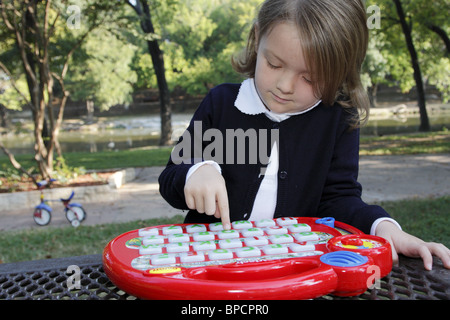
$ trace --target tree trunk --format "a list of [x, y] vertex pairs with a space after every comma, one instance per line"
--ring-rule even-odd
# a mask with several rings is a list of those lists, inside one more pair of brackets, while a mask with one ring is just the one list
[[420, 124], [419, 131], [430, 131], [430, 126], [429, 119], [427, 114], [426, 105], [425, 93], [422, 76], [420, 65], [418, 59], [417, 53], [412, 39], [411, 32], [411, 28], [408, 24], [406, 20], [405, 14], [400, 0], [393, 0], [395, 4], [397, 12], [400, 22], [405, 38], [408, 50], [410, 54], [412, 66], [414, 71], [414, 78], [416, 83], [418, 104], [420, 113]]
[[449, 56], [450, 54], [450, 39], [447, 34], [445, 30], [440, 27], [433, 24], [428, 24], [427, 27], [432, 31], [436, 33], [443, 41], [445, 45], [447, 52], [446, 51], [446, 56]]
[[86, 103], [87, 114], [87, 118], [86, 122], [89, 124], [93, 123], [94, 121], [94, 101], [92, 100], [87, 100]]
[[372, 86], [367, 89], [368, 95], [369, 95], [370, 105], [371, 108], [375, 108], [377, 104], [377, 97], [378, 85], [377, 83], [373, 83]]
[[[148, 50], [151, 57], [157, 80], [159, 92], [161, 128], [160, 146], [169, 145], [171, 141], [172, 128], [171, 119], [172, 108], [170, 98], [170, 94], [165, 75], [164, 57], [162, 52], [156, 39], [147, 41]], [[128, 2], [133, 8], [141, 19], [141, 29], [147, 34], [153, 34], [155, 33], [151, 17], [149, 6], [146, 0], [140, 1], [134, 5]], [[140, 6], [142, 3], [142, 9]]]

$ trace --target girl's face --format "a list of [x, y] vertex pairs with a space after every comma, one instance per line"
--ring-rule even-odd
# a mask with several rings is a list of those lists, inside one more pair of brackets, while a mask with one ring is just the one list
[[289, 23], [278, 23], [270, 32], [262, 37], [258, 45], [257, 52], [257, 60], [255, 74], [255, 80], [256, 88], [264, 104], [272, 111], [276, 113], [293, 113], [306, 110], [316, 104], [320, 98], [315, 96], [313, 88], [311, 75], [305, 61], [302, 50], [301, 42], [296, 27]]

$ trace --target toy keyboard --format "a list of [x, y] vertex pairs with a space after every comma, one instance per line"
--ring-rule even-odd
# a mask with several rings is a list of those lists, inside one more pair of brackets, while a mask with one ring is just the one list
[[103, 265], [106, 274], [115, 285], [130, 294], [143, 299], [279, 299], [310, 299], [331, 293], [340, 296], [352, 296], [362, 294], [378, 279], [387, 275], [393, 267], [390, 244], [382, 238], [365, 234], [353, 227], [330, 218], [284, 217], [257, 221], [234, 221], [230, 230], [224, 230], [221, 223], [201, 224], [178, 224], [149, 227], [131, 231], [118, 236], [107, 245], [103, 254]]

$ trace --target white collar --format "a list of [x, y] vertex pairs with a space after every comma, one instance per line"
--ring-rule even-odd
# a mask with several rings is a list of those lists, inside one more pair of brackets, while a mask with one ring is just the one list
[[256, 89], [253, 77], [242, 82], [238, 95], [235, 101], [235, 107], [245, 114], [251, 115], [255, 115], [263, 113], [270, 119], [276, 122], [280, 122], [285, 120], [292, 116], [302, 114], [307, 112], [313, 109], [322, 102], [319, 100], [316, 104], [309, 108], [300, 112], [279, 114], [268, 110], [265, 106], [260, 97]]

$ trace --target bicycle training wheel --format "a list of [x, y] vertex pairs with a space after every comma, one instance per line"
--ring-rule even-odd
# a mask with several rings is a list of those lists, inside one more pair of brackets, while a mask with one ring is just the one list
[[86, 214], [85, 210], [81, 207], [75, 206], [70, 206], [70, 207], [66, 209], [66, 217], [69, 222], [75, 227], [78, 227], [82, 221], [86, 219]]
[[33, 214], [33, 218], [36, 224], [41, 225], [39, 226], [44, 226], [49, 224], [51, 220], [51, 212], [46, 209], [42, 208], [36, 208]]

